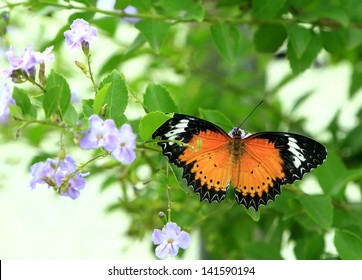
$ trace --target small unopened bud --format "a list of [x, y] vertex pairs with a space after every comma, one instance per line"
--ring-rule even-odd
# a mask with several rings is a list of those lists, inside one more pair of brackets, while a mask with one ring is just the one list
[[90, 48], [89, 42], [84, 40], [81, 44], [83, 53], [87, 56], [89, 55], [89, 46]]
[[80, 69], [81, 69], [84, 74], [87, 74], [88, 72], [86, 65], [84, 63], [77, 61], [75, 61], [76, 66]]

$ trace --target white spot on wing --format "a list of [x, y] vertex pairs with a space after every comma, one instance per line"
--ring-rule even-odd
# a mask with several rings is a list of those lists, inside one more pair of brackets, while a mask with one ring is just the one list
[[[183, 119], [176, 124], [176, 125], [171, 128], [171, 130], [164, 134], [166, 135], [163, 135], [169, 139], [167, 140], [175, 140], [179, 134], [186, 132], [185, 128], [188, 126], [189, 120]], [[176, 143], [173, 142], [169, 142], [168, 145], [172, 145]]]
[[294, 165], [298, 168], [301, 166], [302, 162], [306, 161], [306, 160], [301, 151], [301, 148], [298, 146], [296, 138], [288, 137], [288, 146], [289, 146], [288, 150], [294, 155], [293, 157], [293, 161]]

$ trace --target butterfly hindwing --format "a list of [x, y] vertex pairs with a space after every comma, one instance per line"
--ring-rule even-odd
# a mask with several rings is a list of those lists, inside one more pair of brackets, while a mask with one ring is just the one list
[[281, 190], [281, 185], [293, 183], [295, 180], [302, 179], [303, 175], [319, 165], [325, 160], [327, 153], [323, 145], [312, 139], [299, 135], [290, 133], [268, 132], [254, 134], [244, 139], [245, 147], [245, 151], [240, 158], [239, 166], [233, 170], [233, 184], [235, 188], [235, 198], [239, 204], [244, 204], [247, 208], [251, 207], [258, 209], [259, 205], [266, 204], [270, 200], [274, 200], [276, 195], [280, 194]]
[[169, 161], [179, 167], [183, 167], [183, 177], [199, 196], [201, 201], [207, 199], [209, 202], [216, 201], [220, 202], [225, 196], [228, 191], [232, 168], [229, 154], [226, 146], [231, 138], [219, 127], [209, 122], [190, 116], [179, 114], [174, 114], [174, 116], [158, 128], [152, 136], [152, 138], [160, 137], [158, 144], [162, 149], [164, 155], [168, 157]]

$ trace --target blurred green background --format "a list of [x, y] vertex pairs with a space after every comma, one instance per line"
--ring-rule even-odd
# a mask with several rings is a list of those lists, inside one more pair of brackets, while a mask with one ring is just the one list
[[[130, 167], [114, 166], [105, 159], [95, 163], [90, 169], [92, 176], [87, 179], [88, 184], [78, 200], [72, 202], [45, 189], [30, 190], [27, 186], [30, 176], [27, 168], [36, 155], [57, 155], [59, 131], [38, 125], [28, 126], [15, 141], [15, 134], [20, 125], [15, 122], [1, 126], [1, 144], [0, 223], [3, 229], [0, 236], [0, 257], [18, 259], [39, 258], [104, 259], [123, 258], [154, 258], [150, 238], [153, 229], [162, 227], [157, 213], [167, 211], [167, 187], [169, 187], [172, 204], [172, 220], [191, 234], [192, 244], [181, 257], [197, 259], [362, 259], [362, 221], [361, 178], [362, 128], [361, 123], [362, 87], [362, 3], [356, 0], [338, 1], [316, 0], [188, 1], [141, 0], [137, 1], [101, 1], [95, 9], [96, 1], [69, 1], [78, 8], [65, 9], [69, 3], [58, 1], [29, 1], [29, 6], [0, 4], [1, 10], [9, 16], [9, 21], [2, 20], [2, 55], [12, 45], [20, 52], [31, 42], [41, 52], [49, 45], [55, 45], [55, 62], [49, 66], [65, 76], [72, 89], [84, 98], [92, 98], [91, 85], [74, 64], [74, 60], [84, 60], [83, 54], [65, 50], [63, 33], [74, 19], [82, 17], [98, 28], [99, 38], [91, 45], [92, 67], [98, 81], [115, 68], [125, 76], [130, 94], [130, 101], [125, 114], [137, 133], [140, 119], [147, 113], [142, 102], [144, 93], [150, 83], [159, 84], [166, 88], [180, 112], [206, 118], [218, 111], [237, 126], [260, 101], [265, 101], [242, 126], [250, 132], [269, 131], [287, 131], [306, 135], [324, 144], [329, 152], [327, 161], [300, 182], [283, 187], [283, 193], [256, 214], [234, 203], [231, 195], [220, 204], [199, 203], [197, 196], [191, 193], [177, 170], [163, 182], [167, 161], [160, 153], [139, 147], [136, 162]], [[146, 22], [147, 27], [127, 22], [111, 7], [114, 2], [117, 11], [131, 4], [138, 9], [140, 22]], [[70, 138], [68, 150], [81, 162], [90, 156], [73, 145]], [[33, 96], [37, 94], [35, 89], [27, 85], [19, 85]], [[2, 69], [7, 67], [5, 55], [0, 64]], [[83, 111], [80, 102], [76, 110]], [[228, 127], [224, 122], [217, 125]], [[154, 143], [147, 146], [155, 149]]]

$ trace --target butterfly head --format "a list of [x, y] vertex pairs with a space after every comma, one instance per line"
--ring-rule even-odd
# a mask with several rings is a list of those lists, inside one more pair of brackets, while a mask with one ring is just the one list
[[230, 137], [239, 139], [243, 139], [250, 136], [251, 134], [252, 133], [247, 133], [243, 130], [238, 127], [234, 127], [228, 134]]

